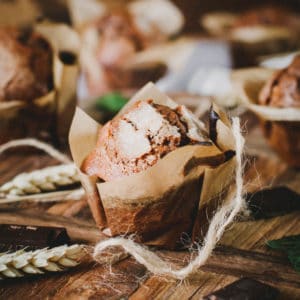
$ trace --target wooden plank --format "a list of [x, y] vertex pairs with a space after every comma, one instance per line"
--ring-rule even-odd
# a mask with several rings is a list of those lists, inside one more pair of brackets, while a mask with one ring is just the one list
[[125, 299], [137, 289], [138, 289], [140, 283], [148, 276], [145, 268], [131, 259], [127, 259], [126, 261], [122, 261], [110, 268], [101, 266], [94, 264], [88, 267], [88, 270], [79, 274], [75, 279], [69, 280], [68, 284], [61, 289], [54, 297], [54, 299], [78, 299], [78, 295], [80, 295], [81, 299]]
[[[118, 299], [122, 298], [139, 299], [199, 299], [211, 291], [222, 287], [243, 276], [250, 276], [280, 288], [282, 294], [281, 299], [300, 299], [300, 276], [293, 271], [286, 258], [276, 252], [269, 250], [265, 245], [267, 240], [279, 238], [286, 235], [300, 234], [300, 213], [296, 212], [287, 215], [266, 220], [238, 222], [230, 226], [226, 231], [220, 242], [221, 246], [216, 249], [206, 265], [188, 280], [181, 282], [151, 275], [139, 264], [131, 258], [125, 259], [116, 264], [110, 269], [106, 266], [95, 263], [88, 262], [77, 268], [63, 274], [54, 274], [33, 278], [0, 282], [0, 299], [108, 299]], [[95, 225], [85, 201], [63, 202], [44, 205], [36, 205], [25, 210], [0, 210], [0, 223], [8, 223], [61, 226], [66, 227], [72, 239], [93, 245], [104, 237]], [[290, 169], [267, 147], [265, 142], [262, 138], [260, 130], [251, 123], [251, 132], [247, 139], [252, 146], [248, 148], [251, 160], [246, 174], [247, 186], [247, 191], [254, 191], [272, 184], [295, 181], [298, 173]], [[29, 154], [21, 154], [5, 155], [0, 158], [0, 184], [8, 180], [21, 171], [26, 171], [58, 163], [44, 154]], [[179, 268], [189, 257], [189, 253], [160, 251], [159, 254], [168, 259]]]
[[104, 236], [94, 223], [89, 222], [71, 218], [70, 217], [56, 216], [45, 213], [41, 214], [37, 214], [33, 211], [28, 212], [26, 211], [12, 213], [6, 212], [0, 212], [0, 223], [5, 224], [21, 224], [41, 226], [50, 226], [65, 227], [72, 240], [77, 242], [81, 242], [93, 244], [100, 240], [104, 238]]
[[8, 282], [0, 282], [0, 299], [12, 300], [19, 299], [27, 300], [34, 299], [115, 299], [126, 298], [138, 288], [143, 279], [147, 277], [147, 273], [145, 268], [131, 259], [122, 261], [110, 268], [107, 266], [102, 266], [93, 262], [86, 264], [62, 274], [57, 273], [44, 275], [43, 276], [20, 279], [16, 280], [12, 280]]
[[[276, 255], [266, 254], [243, 250], [225, 246], [219, 246], [214, 252], [204, 267], [191, 277], [183, 282], [154, 276], [150, 277], [143, 285], [140, 289], [135, 292], [130, 298], [134, 300], [141, 299], [198, 299], [212, 291], [220, 288], [242, 277], [250, 277], [266, 283], [276, 287], [279, 286], [282, 293], [281, 299], [299, 299], [300, 295], [300, 276], [291, 267], [286, 258]], [[185, 253], [177, 254], [176, 261], [184, 261], [187, 257]], [[166, 253], [163, 256], [170, 258], [170, 253]], [[175, 260], [174, 254], [171, 261]], [[285, 298], [288, 294], [289, 298]]]
[[276, 285], [280, 284], [282, 286], [298, 288], [300, 290], [300, 275], [294, 271], [289, 263], [287, 258], [273, 255], [254, 252], [252, 251], [242, 250], [230, 247], [219, 247], [215, 249], [213, 254], [202, 269], [206, 271], [218, 274], [225, 274], [238, 277], [243, 277], [241, 276], [249, 277]]
[[224, 275], [218, 275], [206, 272], [199, 272], [193, 280], [189, 280], [181, 282], [180, 281], [168, 280], [163, 278], [157, 277], [152, 277], [147, 280], [139, 289], [130, 296], [129, 300], [157, 299], [168, 300], [196, 299], [199, 299], [213, 290], [218, 289], [220, 286], [224, 286], [234, 281], [236, 278], [232, 276]]

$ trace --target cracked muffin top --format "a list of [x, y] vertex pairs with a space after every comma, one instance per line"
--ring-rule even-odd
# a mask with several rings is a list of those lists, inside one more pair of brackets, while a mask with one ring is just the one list
[[155, 164], [158, 160], [177, 148], [189, 144], [206, 143], [210, 141], [202, 123], [194, 119], [189, 111], [183, 106], [177, 106], [174, 110], [167, 106], [157, 104], [152, 100], [138, 101], [124, 113], [118, 116], [101, 128], [99, 132], [96, 148], [90, 153], [83, 163], [82, 167], [82, 171], [91, 176], [94, 174], [105, 181], [110, 181], [125, 176], [140, 172]]

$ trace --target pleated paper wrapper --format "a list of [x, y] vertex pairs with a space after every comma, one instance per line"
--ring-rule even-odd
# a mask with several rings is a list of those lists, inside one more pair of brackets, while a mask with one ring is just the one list
[[80, 45], [79, 37], [68, 25], [58, 24], [44, 23], [34, 26], [34, 30], [38, 32], [48, 40], [51, 45], [53, 53], [53, 73], [54, 89], [49, 92], [45, 95], [30, 102], [19, 99], [12, 101], [0, 102], [0, 144], [13, 139], [28, 137], [32, 137], [54, 141], [60, 140], [65, 142], [76, 105], [76, 85], [78, 73], [77, 57]]
[[[216, 108], [219, 117], [215, 121], [216, 137], [216, 143], [209, 145], [193, 145], [185, 146], [173, 151], [160, 160], [153, 166], [139, 173], [108, 182], [99, 182], [96, 176], [88, 176], [80, 172], [82, 184], [86, 192], [88, 201], [95, 220], [100, 229], [108, 236], [127, 235], [133, 234], [136, 241], [165, 248], [172, 249], [182, 246], [183, 239], [188, 236], [191, 240], [197, 240], [203, 232], [206, 217], [199, 219], [203, 212], [213, 211], [222, 201], [221, 194], [225, 193], [233, 180], [236, 161], [234, 156], [234, 142], [230, 122], [225, 115]], [[102, 127], [81, 110], [77, 109], [74, 117], [69, 136], [70, 149], [75, 163], [79, 170], [83, 161], [96, 144], [98, 130]], [[165, 105], [175, 108], [176, 104], [169, 98], [156, 89], [152, 83], [148, 83], [130, 100], [123, 110], [128, 109], [135, 101], [151, 99], [156, 103]], [[233, 154], [229, 158], [228, 153]]]
[[286, 162], [291, 166], [300, 167], [300, 145], [299, 141], [300, 133], [300, 109], [291, 107], [285, 108], [272, 107], [258, 104], [259, 94], [262, 88], [276, 70], [258, 67], [260, 68], [252, 68], [241, 70], [233, 71], [232, 77], [233, 85], [233, 89], [240, 100], [244, 104], [252, 111], [259, 116], [264, 134], [269, 143]]

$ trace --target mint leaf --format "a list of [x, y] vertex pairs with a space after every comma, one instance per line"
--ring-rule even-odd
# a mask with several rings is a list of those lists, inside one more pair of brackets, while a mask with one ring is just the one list
[[293, 235], [295, 236], [291, 236], [285, 237], [281, 239], [268, 241], [267, 244], [270, 248], [281, 251], [285, 252], [287, 254], [288, 258], [292, 265], [295, 270], [299, 273], [300, 273], [300, 235]]
[[105, 95], [97, 99], [96, 100], [96, 107], [101, 110], [115, 114], [116, 113], [120, 110], [121, 110], [123, 106], [127, 103], [128, 99], [119, 93], [118, 92], [114, 92]]

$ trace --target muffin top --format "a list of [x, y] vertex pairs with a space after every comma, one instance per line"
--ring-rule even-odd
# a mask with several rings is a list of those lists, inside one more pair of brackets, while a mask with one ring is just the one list
[[52, 50], [50, 44], [40, 35], [30, 30], [21, 30], [13, 28], [4, 28], [0, 28], [0, 101], [22, 100], [27, 101], [31, 101], [48, 93], [53, 87], [52, 58]]
[[182, 106], [172, 109], [167, 106], [156, 104], [151, 100], [136, 102], [129, 110], [113, 119], [100, 129], [96, 147], [83, 163], [82, 170], [89, 175], [96, 175], [103, 180], [108, 181], [132, 174], [140, 172], [155, 164], [161, 158], [170, 152], [181, 146], [210, 141], [203, 128], [203, 124], [193, 120], [189, 112]]
[[278, 107], [291, 107], [300, 108], [300, 55], [297, 55], [294, 59], [290, 65], [286, 68], [275, 72], [272, 77], [268, 80], [262, 89], [259, 95], [259, 104], [264, 105], [268, 105]]

